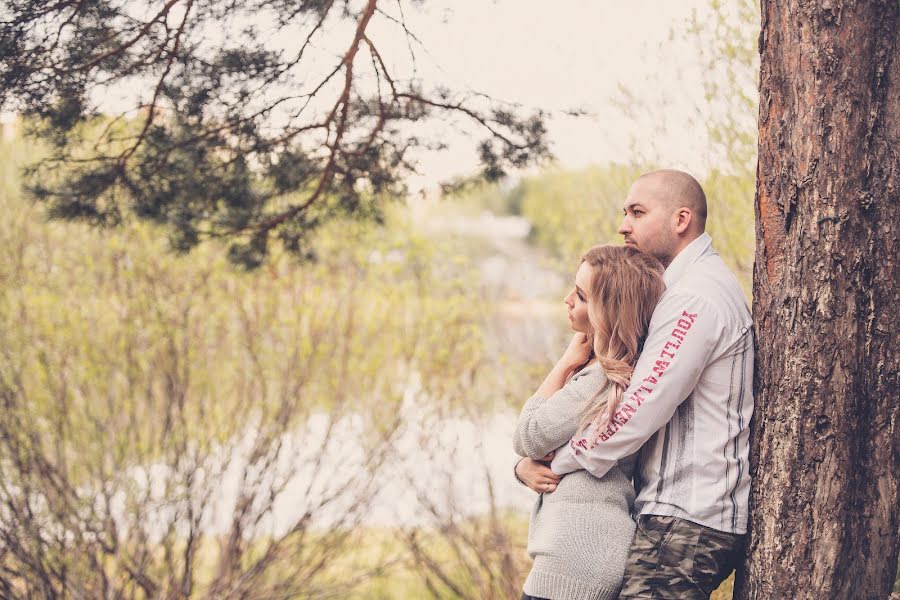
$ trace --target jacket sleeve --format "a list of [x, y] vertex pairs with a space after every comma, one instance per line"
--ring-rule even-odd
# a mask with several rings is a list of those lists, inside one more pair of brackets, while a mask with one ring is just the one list
[[583, 374], [577, 374], [559, 390], [547, 399], [536, 394], [527, 401], [520, 414], [513, 437], [514, 450], [520, 456], [540, 459], [551, 451], [567, 444], [576, 433], [580, 418], [587, 406], [606, 383], [606, 378], [602, 369], [596, 368]]
[[677, 408], [693, 391], [723, 332], [722, 320], [702, 297], [681, 293], [663, 297], [652, 317], [646, 342], [620, 406], [608, 426], [599, 431], [591, 427], [571, 440], [567, 448], [556, 453], [550, 468], [559, 475], [583, 469], [600, 478], [619, 460], [639, 450], [644, 443], [669, 421]]

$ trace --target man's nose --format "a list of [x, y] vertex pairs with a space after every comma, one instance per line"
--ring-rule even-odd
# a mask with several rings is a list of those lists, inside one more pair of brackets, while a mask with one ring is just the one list
[[623, 235], [631, 232], [631, 228], [629, 224], [628, 223], [627, 219], [623, 219], [622, 223], [618, 229], [618, 233]]

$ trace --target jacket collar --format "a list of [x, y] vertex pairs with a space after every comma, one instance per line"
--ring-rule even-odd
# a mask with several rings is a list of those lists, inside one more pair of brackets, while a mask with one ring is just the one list
[[664, 281], [667, 287], [671, 286], [679, 280], [686, 272], [711, 246], [711, 239], [709, 235], [704, 232], [681, 251], [673, 260], [666, 269], [663, 276]]

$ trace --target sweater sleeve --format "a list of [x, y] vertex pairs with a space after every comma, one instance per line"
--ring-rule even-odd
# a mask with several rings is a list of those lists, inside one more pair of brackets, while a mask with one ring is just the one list
[[678, 406], [693, 390], [715, 347], [723, 332], [721, 321], [708, 303], [696, 294], [681, 294], [664, 297], [654, 312], [648, 337], [620, 409], [606, 428], [598, 432], [592, 427], [571, 440], [567, 448], [557, 453], [551, 465], [552, 470], [559, 475], [583, 468], [600, 478], [620, 459], [635, 452], [657, 431], [669, 421]]
[[536, 394], [527, 401], [522, 410], [517, 423], [513, 439], [515, 453], [521, 456], [539, 460], [549, 452], [566, 444], [576, 432], [581, 417], [586, 407], [606, 383], [606, 376], [602, 369], [594, 368], [589, 371], [577, 374], [559, 390], [547, 399]]

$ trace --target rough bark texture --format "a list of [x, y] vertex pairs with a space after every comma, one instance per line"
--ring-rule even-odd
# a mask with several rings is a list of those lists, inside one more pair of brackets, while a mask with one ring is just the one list
[[834, 1], [762, 0], [759, 155], [756, 206], [757, 251], [754, 278], [754, 317], [757, 335], [756, 408], [753, 431], [751, 530], [748, 555], [734, 597], [740, 599], [888, 599], [897, 568], [900, 515], [900, 429], [898, 425], [898, 326], [900, 303], [897, 286], [900, 257], [900, 1]]

